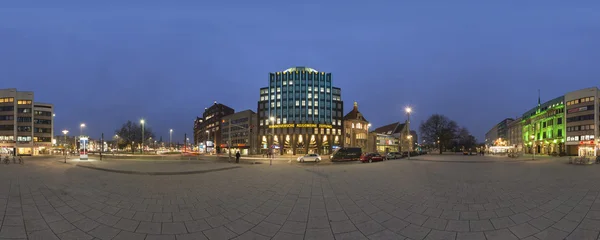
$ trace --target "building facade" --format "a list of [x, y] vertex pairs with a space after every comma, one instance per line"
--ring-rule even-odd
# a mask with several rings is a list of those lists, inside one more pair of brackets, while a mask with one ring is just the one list
[[[375, 129], [371, 132], [375, 135], [371, 138], [374, 139], [378, 145], [377, 147], [377, 151], [384, 150], [383, 154], [387, 149], [390, 152], [402, 152], [413, 151], [416, 140], [413, 137], [411, 133], [408, 129], [408, 125], [405, 123], [396, 122], [396, 123], [389, 124]], [[393, 141], [398, 144], [396, 149], [389, 147], [389, 143], [392, 142], [390, 137], [387, 137], [390, 136], [397, 140]], [[416, 132], [414, 132], [415, 136], [416, 139]], [[388, 136], [382, 136], [387, 134]]]
[[345, 115], [343, 120], [344, 130], [343, 129], [344, 138], [343, 147], [360, 147], [363, 151], [367, 151], [368, 139], [368, 133], [370, 125], [369, 123], [363, 115], [363, 114], [358, 111], [358, 106], [357, 102], [354, 102], [354, 106], [352, 111]]
[[52, 104], [40, 103], [34, 102], [34, 92], [17, 91], [17, 89], [0, 89], [0, 154], [35, 155], [48, 153], [52, 145], [54, 132], [53, 127], [54, 108]]
[[238, 152], [243, 155], [257, 154], [256, 133], [254, 127], [256, 126], [257, 116], [255, 112], [251, 110], [246, 110], [222, 117], [221, 131], [221, 135], [223, 138], [223, 142], [220, 146], [224, 153], [229, 153], [231, 150], [232, 155]]
[[398, 138], [392, 135], [384, 134], [373, 132], [369, 133], [369, 139], [368, 148], [366, 152], [377, 152], [383, 154], [390, 152], [399, 152], [399, 143]]
[[566, 151], [567, 155], [591, 156], [597, 156], [598, 144], [596, 140], [598, 136], [598, 128], [595, 126], [599, 126], [598, 107], [599, 90], [596, 87], [579, 90], [565, 94], [566, 110], [565, 116], [566, 122]]
[[493, 146], [507, 146], [508, 140], [507, 142], [508, 134], [508, 125], [515, 120], [511, 118], [506, 118], [492, 127], [486, 134], [485, 137], [485, 142], [486, 146], [490, 147]]
[[342, 145], [343, 117], [343, 102], [341, 98], [341, 89], [333, 86], [332, 74], [305, 67], [295, 67], [279, 72], [269, 73], [269, 86], [260, 89], [260, 96], [257, 109], [258, 131], [258, 140], [261, 152], [272, 152], [276, 154], [304, 154], [308, 153], [329, 154], [333, 149]]
[[525, 144], [528, 153], [545, 154], [558, 154], [565, 151], [565, 123], [564, 119], [565, 113], [564, 96], [560, 96], [542, 104], [538, 100], [538, 106], [530, 110], [523, 114], [521, 119], [522, 131], [522, 140]]
[[195, 140], [194, 142], [196, 146], [198, 146], [200, 152], [220, 152], [220, 145], [224, 143], [222, 137], [221, 132], [222, 118], [235, 112], [234, 109], [215, 101], [213, 105], [205, 109], [202, 117], [197, 117], [194, 126], [195, 126], [194, 133]]
[[507, 126], [508, 130], [507, 141], [508, 145], [513, 147], [516, 152], [523, 152], [524, 150], [523, 146], [522, 129], [523, 131], [522, 122], [522, 118], [518, 117], [520, 118], [515, 119], [515, 121], [510, 122]]

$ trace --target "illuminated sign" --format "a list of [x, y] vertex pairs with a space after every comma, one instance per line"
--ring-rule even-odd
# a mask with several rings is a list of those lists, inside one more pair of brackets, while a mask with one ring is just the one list
[[296, 127], [303, 128], [316, 128], [317, 126], [317, 124], [297, 124]]
[[300, 128], [318, 128], [316, 127], [325, 128], [333, 128], [333, 126], [328, 124], [318, 124], [320, 125], [314, 124], [277, 124], [275, 125], [269, 125], [269, 128], [295, 128], [293, 127]]
[[588, 106], [584, 106], [586, 107], [573, 108], [568, 110], [567, 113], [574, 113], [578, 112], [583, 111], [591, 110], [591, 107], [589, 110]]
[[592, 141], [580, 141], [580, 145], [593, 145], [594, 143], [593, 139]]
[[269, 125], [269, 128], [293, 128], [294, 126], [294, 124], [279, 124], [275, 125]]

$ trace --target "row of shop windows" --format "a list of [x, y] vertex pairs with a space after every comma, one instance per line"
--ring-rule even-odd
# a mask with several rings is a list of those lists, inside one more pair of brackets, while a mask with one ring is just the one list
[[578, 131], [593, 130], [595, 129], [595, 125], [589, 124], [591, 125], [584, 125], [568, 127], [566, 129], [567, 132]]
[[579, 136], [567, 136], [566, 141], [585, 141], [594, 140], [594, 135], [583, 135]]
[[[341, 129], [319, 128], [296, 128], [295, 130], [292, 128], [282, 128], [280, 129], [275, 129], [275, 133], [278, 134], [282, 134], [280, 133], [287, 134], [319, 134], [319, 133], [323, 135], [341, 135], [342, 131]], [[261, 133], [264, 134], [271, 134], [274, 129], [262, 129]]]
[[594, 98], [595, 97], [584, 97], [586, 98], [582, 98], [570, 101], [567, 102], [567, 106], [573, 105], [581, 103], [589, 102], [593, 102]]

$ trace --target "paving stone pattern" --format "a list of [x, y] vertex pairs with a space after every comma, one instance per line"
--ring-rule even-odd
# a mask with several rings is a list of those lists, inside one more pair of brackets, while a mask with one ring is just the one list
[[369, 164], [301, 165], [246, 165], [236, 169], [192, 175], [158, 176], [131, 175], [80, 168], [51, 159], [28, 160], [26, 165], [0, 165], [0, 209], [2, 213], [0, 239], [197, 239], [447, 239], [599, 239], [600, 227], [600, 165], [586, 166], [572, 166], [558, 160], [509, 163], [466, 163], [407, 161], [400, 160]]

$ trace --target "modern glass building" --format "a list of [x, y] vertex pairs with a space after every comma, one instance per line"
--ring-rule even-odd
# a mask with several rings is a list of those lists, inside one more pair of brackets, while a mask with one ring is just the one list
[[307, 67], [293, 67], [280, 72], [269, 73], [269, 86], [260, 89], [260, 97], [257, 110], [258, 126], [258, 135], [260, 146], [262, 152], [272, 152], [276, 154], [304, 154], [308, 153], [329, 154], [335, 148], [341, 145], [342, 138], [343, 102], [341, 98], [341, 89], [332, 86], [332, 73], [321, 72]]

